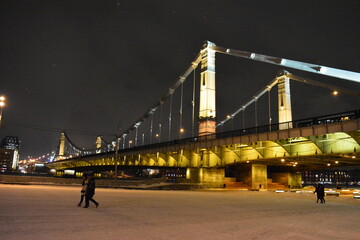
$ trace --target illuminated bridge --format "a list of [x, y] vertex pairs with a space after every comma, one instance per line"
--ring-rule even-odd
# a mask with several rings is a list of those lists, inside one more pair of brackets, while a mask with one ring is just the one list
[[[83, 149], [76, 146], [64, 132], [61, 136], [56, 158], [46, 165], [60, 173], [66, 169], [81, 171], [99, 168], [103, 166], [123, 167], [186, 168], [186, 177], [189, 181], [210, 186], [224, 186], [226, 169], [232, 169], [232, 177], [253, 189], [266, 188], [270, 179], [293, 188], [301, 186], [301, 171], [337, 167], [349, 167], [360, 164], [360, 110], [339, 113], [299, 120], [292, 120], [290, 80], [296, 81], [332, 90], [336, 95], [339, 91], [359, 98], [359, 93], [291, 74], [287, 71], [281, 70], [274, 79], [250, 100], [240, 105], [236, 110], [221, 121], [216, 121], [215, 86], [215, 52], [278, 65], [282, 68], [292, 68], [360, 83], [360, 74], [353, 72], [280, 58], [219, 47], [212, 43], [207, 42], [196, 58], [165, 95], [131, 126], [109, 143], [98, 137], [95, 149]], [[250, 105], [254, 106], [254, 126], [245, 128], [245, 112]], [[271, 116], [271, 90], [277, 85], [277, 116]], [[259, 99], [267, 94], [268, 112], [258, 112]], [[234, 129], [234, 119], [242, 113], [242, 128]], [[201, 62], [200, 81], [196, 81], [196, 68]], [[268, 118], [268, 124], [262, 126], [258, 125], [260, 117]], [[187, 88], [185, 83], [191, 72], [195, 73]], [[230, 131], [222, 131], [225, 124], [230, 125]], [[185, 109], [186, 102], [191, 102], [191, 109]], [[189, 89], [190, 94], [185, 94], [185, 89]], [[180, 106], [178, 111], [174, 111], [175, 106]], [[272, 122], [274, 117], [278, 119], [277, 123]], [[185, 133], [184, 128], [192, 130]], [[179, 100], [175, 105], [175, 96]], [[195, 96], [198, 89], [199, 95]]]

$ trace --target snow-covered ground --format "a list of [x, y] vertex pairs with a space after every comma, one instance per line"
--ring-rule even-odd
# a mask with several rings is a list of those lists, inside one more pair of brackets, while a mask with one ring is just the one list
[[360, 201], [349, 197], [326, 197], [327, 204], [315, 204], [315, 195], [309, 194], [237, 191], [167, 191], [104, 189], [96, 189], [95, 199], [100, 202], [99, 209], [92, 206], [86, 209], [75, 206], [80, 198], [80, 187], [41, 186], [25, 185], [8, 185], [0, 184], [0, 238], [5, 240], [20, 239], [95, 239], [100, 240], [104, 239], [145, 240], [151, 239], [182, 240], [197, 240], [266, 239], [360, 239]]

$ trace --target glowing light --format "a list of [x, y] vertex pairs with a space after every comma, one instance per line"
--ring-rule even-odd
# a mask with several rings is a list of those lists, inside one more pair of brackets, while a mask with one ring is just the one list
[[230, 118], [232, 117], [229, 115], [227, 115], [228, 120]]
[[352, 156], [353, 159], [357, 158], [355, 157], [357, 156]]
[[340, 162], [336, 161], [335, 160], [335, 164], [338, 164]]
[[181, 127], [180, 132], [183, 133], [184, 131], [183, 127], [182, 129]]
[[157, 137], [159, 137], [159, 134], [154, 135]]
[[338, 94], [338, 91], [334, 90], [332, 94], [335, 96], [339, 95]]
[[285, 159], [281, 159], [281, 162], [285, 162]]
[[5, 101], [5, 97], [4, 96], [0, 96], [0, 101]]
[[249, 161], [246, 161], [246, 163], [249, 163]]
[[331, 166], [330, 162], [329, 164], [328, 162], [327, 166]]

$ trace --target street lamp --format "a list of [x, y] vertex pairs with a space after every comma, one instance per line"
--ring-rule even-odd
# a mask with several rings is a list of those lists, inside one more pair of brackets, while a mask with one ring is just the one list
[[1, 129], [2, 119], [2, 109], [5, 105], [5, 100], [6, 100], [4, 96], [0, 96], [0, 127]]
[[133, 141], [131, 140], [129, 140], [129, 148], [130, 148]]
[[182, 135], [184, 134], [184, 128], [180, 128], [180, 139], [182, 139]]

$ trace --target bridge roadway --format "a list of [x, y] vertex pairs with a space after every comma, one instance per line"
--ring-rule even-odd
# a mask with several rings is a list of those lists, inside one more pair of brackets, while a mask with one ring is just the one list
[[273, 125], [211, 135], [143, 146], [119, 150], [118, 155], [113, 152], [78, 157], [56, 161], [46, 165], [57, 170], [71, 169], [82, 167], [91, 167], [108, 165], [129, 166], [168, 167], [203, 168], [225, 167], [232, 164], [265, 164], [269, 166], [288, 166], [297, 171], [338, 166], [348, 166], [360, 163], [360, 117], [348, 120], [346, 116], [339, 121], [331, 122], [334, 120], [324, 119], [317, 124], [314, 119], [290, 122], [293, 128], [278, 131], [279, 125]]

